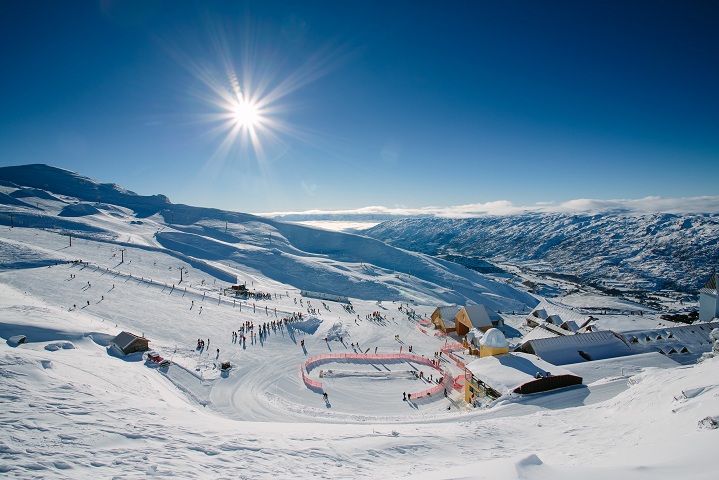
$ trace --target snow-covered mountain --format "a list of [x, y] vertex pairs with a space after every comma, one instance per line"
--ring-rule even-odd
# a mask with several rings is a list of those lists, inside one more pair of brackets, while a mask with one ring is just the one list
[[[312, 229], [238, 213], [178, 205], [161, 196], [144, 197], [49, 166], [0, 169], [0, 474], [5, 478], [278, 478], [394, 478], [581, 479], [715, 478], [714, 454], [719, 438], [719, 356], [705, 355], [698, 365], [683, 365], [657, 352], [565, 366], [583, 377], [584, 384], [535, 395], [512, 395], [474, 407], [463, 401], [464, 362], [473, 358], [454, 344], [458, 338], [431, 330], [429, 317], [438, 303], [482, 301], [502, 311], [513, 343], [519, 338], [525, 314], [505, 312], [536, 299], [459, 265], [394, 248], [371, 238]], [[122, 330], [139, 334], [171, 365], [162, 367], [137, 353], [122, 355], [110, 343]], [[613, 328], [654, 328], [663, 325], [657, 314], [637, 316], [596, 315]], [[238, 279], [256, 294], [248, 297], [225, 295], [224, 287]], [[565, 305], [593, 305], [602, 300], [594, 293], [581, 298], [564, 297]], [[334, 300], [301, 293], [301, 288], [350, 297]], [[330, 362], [309, 372], [306, 365], [315, 358]], [[411, 348], [416, 361], [398, 355]], [[436, 353], [454, 351], [453, 361]], [[310, 382], [320, 382], [327, 399]], [[403, 393], [434, 392], [418, 398]], [[199, 339], [207, 340], [206, 348], [195, 348]], [[230, 371], [217, 367], [229, 361]]]
[[367, 235], [398, 247], [431, 255], [458, 255], [503, 260], [544, 262], [557, 272], [574, 275], [585, 281], [612, 279], [625, 282], [646, 281], [653, 283], [656, 289], [673, 287], [694, 292], [719, 263], [719, 216], [711, 214], [635, 214], [615, 212], [593, 214], [529, 213], [518, 215], [494, 216], [466, 219], [447, 219], [433, 218], [392, 220], [363, 231]]
[[[164, 195], [141, 196], [113, 184], [102, 184], [73, 172], [45, 165], [30, 165], [0, 168], [0, 191], [6, 195], [0, 198], [0, 224], [47, 229], [123, 245], [139, 245], [148, 250], [161, 250], [189, 262], [194, 266], [228, 282], [235, 282], [238, 270], [251, 269], [277, 281], [305, 290], [369, 299], [432, 301], [446, 303], [484, 303], [496, 310], [519, 309], [536, 304], [534, 298], [503, 283], [499, 283], [456, 264], [399, 249], [367, 237], [310, 228], [246, 214], [171, 203]], [[419, 286], [406, 287], [408, 282], [419, 282]]]

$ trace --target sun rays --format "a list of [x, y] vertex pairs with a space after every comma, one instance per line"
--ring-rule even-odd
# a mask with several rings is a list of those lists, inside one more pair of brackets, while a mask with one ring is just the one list
[[297, 114], [297, 105], [307, 103], [306, 99], [299, 99], [298, 90], [319, 79], [337, 66], [343, 56], [341, 48], [326, 48], [307, 55], [301, 60], [288, 58], [277, 38], [249, 25], [242, 28], [224, 28], [213, 22], [208, 22], [205, 29], [208, 41], [200, 41], [188, 48], [178, 49], [175, 45], [168, 48], [173, 58], [193, 76], [190, 88], [196, 110], [192, 122], [199, 124], [202, 137], [214, 146], [213, 156], [205, 160], [205, 167], [220, 173], [225, 165], [252, 167], [252, 165], [264, 171], [271, 160], [285, 154], [289, 148], [287, 143], [291, 138], [313, 144], [312, 134], [306, 129], [289, 121], [290, 114]]

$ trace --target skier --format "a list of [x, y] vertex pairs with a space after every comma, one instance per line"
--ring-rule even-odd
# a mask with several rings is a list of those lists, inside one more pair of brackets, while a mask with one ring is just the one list
[[406, 392], [403, 392], [403, 401], [406, 401], [407, 400], [407, 396]]

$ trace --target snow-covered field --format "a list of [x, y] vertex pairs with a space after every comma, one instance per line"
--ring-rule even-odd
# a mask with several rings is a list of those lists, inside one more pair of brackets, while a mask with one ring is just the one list
[[[532, 297], [466, 269], [378, 245], [362, 238], [262, 222], [226, 222], [206, 218], [176, 226], [157, 215], [139, 219], [127, 208], [113, 207], [72, 218], [84, 232], [60, 227], [0, 226], [0, 470], [7, 478], [136, 478], [145, 476], [190, 478], [361, 477], [476, 478], [716, 478], [713, 453], [719, 446], [719, 430], [702, 427], [702, 419], [719, 417], [719, 358], [688, 367], [673, 367], [645, 356], [585, 364], [583, 386], [536, 395], [504, 399], [482, 408], [467, 408], [458, 389], [410, 402], [402, 400], [403, 393], [421, 391], [435, 384], [410, 372], [437, 373], [419, 363], [390, 361], [336, 361], [313, 368], [308, 376], [322, 383], [329, 399], [305, 385], [299, 369], [310, 358], [329, 353], [395, 354], [401, 351], [428, 358], [453, 341], [424, 328], [433, 308], [452, 299], [488, 298], [504, 311], [536, 303]], [[147, 366], [139, 353], [121, 358], [107, 345], [122, 329], [146, 336], [157, 353], [173, 361], [169, 369]], [[300, 287], [333, 286], [350, 298], [351, 311], [342, 303], [300, 295]], [[257, 328], [302, 312], [304, 321], [271, 326], [265, 339], [245, 332], [245, 345], [231, 335], [249, 322]], [[239, 300], [221, 293], [233, 277], [267, 298]], [[45, 223], [65, 207], [52, 200], [43, 200]], [[464, 373], [450, 362], [442, 364], [446, 374], [454, 378]], [[28, 221], [31, 217], [24, 207], [5, 207]], [[224, 375], [216, 366], [227, 360], [235, 367]], [[198, 338], [208, 343], [203, 351], [195, 349]], [[26, 335], [27, 341], [18, 345], [16, 335]], [[302, 275], [327, 276], [303, 280]]]

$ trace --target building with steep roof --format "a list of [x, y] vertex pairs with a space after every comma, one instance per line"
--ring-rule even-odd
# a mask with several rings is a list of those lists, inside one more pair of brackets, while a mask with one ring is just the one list
[[129, 332], [124, 331], [119, 334], [110, 342], [110, 346], [118, 349], [125, 355], [136, 352], [141, 352], [149, 350], [149, 340], [143, 337], [137, 336]]
[[715, 318], [719, 318], [719, 297], [717, 289], [717, 285], [719, 281], [719, 275], [714, 271], [705, 284], [699, 291], [700, 302], [699, 317], [698, 316], [699, 321], [708, 322], [712, 321]]
[[565, 331], [570, 332], [576, 332], [586, 328], [594, 318], [592, 316], [581, 313], [544, 298], [526, 317], [525, 322], [527, 326], [534, 327], [541, 325], [552, 325]]
[[455, 305], [449, 305], [437, 307], [431, 315], [431, 319], [436, 329], [442, 330], [444, 333], [455, 332], [455, 317], [460, 310], [460, 307]]
[[475, 305], [469, 305], [461, 308], [455, 317], [455, 324], [456, 332], [459, 336], [463, 336], [473, 329], [478, 329], [485, 332], [492, 328], [503, 327], [503, 319], [495, 312], [481, 304]]

